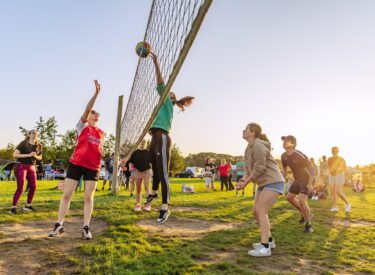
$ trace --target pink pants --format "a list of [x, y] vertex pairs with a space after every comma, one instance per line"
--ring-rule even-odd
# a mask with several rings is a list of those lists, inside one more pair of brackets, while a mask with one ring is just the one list
[[27, 204], [31, 204], [36, 190], [36, 170], [35, 165], [21, 164], [17, 164], [17, 166], [15, 170], [15, 173], [17, 181], [17, 189], [14, 195], [13, 200], [13, 206], [17, 206], [19, 200], [22, 194], [25, 181], [26, 178], [29, 184], [29, 188], [27, 200]]

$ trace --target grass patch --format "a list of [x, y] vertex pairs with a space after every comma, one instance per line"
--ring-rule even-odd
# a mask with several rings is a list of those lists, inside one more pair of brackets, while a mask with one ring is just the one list
[[[166, 274], [249, 274], [262, 272], [279, 273], [331, 274], [336, 273], [375, 273], [375, 256], [373, 252], [375, 229], [375, 190], [370, 188], [360, 194], [353, 193], [349, 188], [344, 189], [353, 206], [350, 215], [345, 215], [343, 204], [340, 204], [340, 212], [336, 213], [329, 212], [331, 200], [309, 201], [314, 213], [314, 233], [309, 235], [303, 234], [303, 227], [298, 223], [299, 215], [281, 196], [271, 212], [270, 217], [277, 246], [271, 259], [252, 258], [246, 254], [253, 242], [259, 241], [259, 230], [254, 222], [251, 210], [253, 203], [252, 190], [248, 189], [246, 197], [235, 197], [234, 192], [214, 192], [206, 193], [203, 180], [177, 179], [172, 181], [171, 211], [171, 224], [167, 231], [168, 222], [162, 232], [138, 225], [144, 221], [156, 221], [158, 213], [154, 211], [150, 213], [136, 213], [132, 210], [135, 202], [126, 191], [121, 191], [118, 196], [113, 196], [107, 191], [101, 191], [96, 193], [94, 217], [106, 222], [108, 226], [104, 233], [98, 236], [92, 242], [78, 242], [73, 254], [62, 251], [56, 254], [60, 260], [55, 259], [50, 254], [48, 269], [54, 272], [53, 265], [61, 262], [61, 257], [65, 258], [66, 262], [82, 273], [119, 274], [147, 274], [151, 273]], [[24, 213], [14, 216], [8, 214], [15, 186], [15, 182], [0, 182], [0, 224], [23, 223], [56, 219], [58, 205], [62, 191], [50, 189], [57, 185], [57, 181], [40, 181], [33, 206], [39, 210], [35, 213]], [[82, 217], [83, 199], [83, 192], [76, 192], [71, 205], [71, 215]], [[187, 194], [181, 192], [181, 183], [195, 184], [196, 194]], [[43, 246], [48, 252], [48, 245], [54, 246], [53, 242], [25, 242], [38, 251]], [[195, 224], [186, 224], [186, 232], [178, 233], [173, 226], [179, 226], [179, 221], [190, 221]], [[234, 228], [213, 230], [214, 224], [230, 223]], [[7, 232], [0, 232], [0, 251], [6, 251], [1, 241]], [[190, 237], [189, 230], [193, 230], [197, 227], [200, 233]], [[21, 197], [20, 205], [25, 204], [26, 194]], [[155, 209], [160, 206], [160, 199], [154, 205]], [[64, 245], [64, 238], [59, 240]], [[179, 208], [173, 212], [173, 207]]]

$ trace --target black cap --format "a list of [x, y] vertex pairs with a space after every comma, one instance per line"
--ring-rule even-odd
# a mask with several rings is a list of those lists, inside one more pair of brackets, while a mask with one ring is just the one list
[[282, 140], [284, 141], [287, 140], [291, 141], [294, 145], [297, 145], [297, 141], [295, 137], [291, 135], [286, 135], [288, 136], [282, 136], [281, 139]]

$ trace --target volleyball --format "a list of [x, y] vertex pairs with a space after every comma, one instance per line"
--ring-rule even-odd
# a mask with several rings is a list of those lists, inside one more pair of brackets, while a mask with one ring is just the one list
[[144, 58], [145, 58], [150, 54], [151, 50], [151, 45], [146, 42], [139, 42], [136, 46], [136, 52], [139, 57]]

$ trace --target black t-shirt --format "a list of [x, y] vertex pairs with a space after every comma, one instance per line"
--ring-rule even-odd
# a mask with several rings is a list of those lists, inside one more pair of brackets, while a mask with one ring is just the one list
[[281, 158], [283, 167], [285, 168], [289, 166], [293, 174], [293, 175], [295, 182], [303, 182], [307, 181], [313, 169], [312, 165], [308, 157], [301, 152], [296, 150], [292, 153], [293, 154], [289, 156], [285, 153], [282, 154]]
[[216, 165], [212, 163], [206, 163], [207, 164], [204, 166], [209, 166], [210, 167], [209, 171], [211, 171], [214, 175], [216, 170]]
[[[40, 146], [31, 144], [28, 141], [24, 140], [15, 148], [20, 151], [20, 154], [29, 154], [36, 151], [37, 155], [41, 155], [41, 151]], [[36, 159], [33, 157], [28, 157], [26, 158], [18, 158], [17, 160], [19, 163], [31, 165], [35, 165], [36, 163]]]
[[126, 177], [130, 177], [131, 174], [129, 164], [129, 160], [128, 160], [125, 165], [126, 169], [124, 172], [124, 173]]
[[113, 173], [113, 159], [110, 157], [108, 157], [105, 161], [105, 168], [109, 173]]
[[141, 172], [145, 171], [151, 168], [151, 164], [150, 166], [151, 160], [151, 155], [149, 151], [147, 150], [136, 150], [132, 155], [129, 160], [129, 162], [133, 164], [136, 169]]

